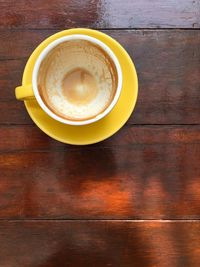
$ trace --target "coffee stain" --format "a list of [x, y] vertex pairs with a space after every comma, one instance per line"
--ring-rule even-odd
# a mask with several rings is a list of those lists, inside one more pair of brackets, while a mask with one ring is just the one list
[[[71, 40], [60, 44], [53, 49], [46, 57], [41, 64], [38, 77], [38, 85], [39, 93], [44, 103], [53, 113], [62, 118], [74, 121], [79, 121], [91, 119], [102, 113], [106, 110], [113, 100], [115, 95], [118, 83], [118, 79], [117, 70], [113, 61], [105, 51], [99, 46], [89, 41], [83, 40]], [[64, 97], [70, 102], [75, 105], [84, 105], [90, 103], [98, 94], [98, 90], [103, 90], [103, 86], [98, 83], [104, 81], [107, 83], [105, 90], [106, 94], [109, 95], [104, 104], [98, 108], [95, 114], [87, 114], [83, 117], [85, 118], [73, 116], [71, 113], [67, 114], [63, 111], [64, 105], [59, 104], [59, 109], [52, 101], [52, 96], [56, 95], [59, 99], [61, 92], [64, 92]], [[47, 81], [48, 73], [51, 69], [56, 67], [56, 57], [58, 61], [59, 55], [63, 61], [65, 59], [59, 54], [66, 49], [68, 52], [70, 47], [73, 48], [70, 55], [72, 60], [71, 65], [65, 73], [63, 80], [61, 88], [57, 88], [59, 84], [57, 76], [54, 80], [56, 84], [51, 88], [52, 94], [50, 97], [48, 90], [50, 90], [47, 86]], [[95, 64], [94, 62], [94, 67], [90, 66], [90, 71], [87, 70], [86, 66], [83, 68], [78, 66], [79, 65], [79, 54], [83, 52], [90, 54], [90, 49], [94, 59], [98, 59], [99, 65], [95, 73]], [[90, 62], [86, 62], [85, 65], [90, 64]], [[66, 62], [68, 62], [69, 58], [66, 58]], [[97, 78], [99, 74], [99, 82]]]
[[63, 94], [69, 102], [70, 102], [76, 105], [82, 105], [87, 104], [94, 100], [97, 95], [99, 88], [98, 88], [96, 80], [94, 76], [85, 69], [81, 68], [75, 68], [66, 74], [62, 82], [62, 90]]

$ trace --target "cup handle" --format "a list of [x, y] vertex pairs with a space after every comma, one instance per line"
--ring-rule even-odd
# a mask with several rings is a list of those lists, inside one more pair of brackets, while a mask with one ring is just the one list
[[35, 98], [34, 95], [32, 84], [28, 84], [30, 85], [19, 86], [15, 88], [15, 93], [16, 99], [24, 101], [22, 100], [30, 100]]

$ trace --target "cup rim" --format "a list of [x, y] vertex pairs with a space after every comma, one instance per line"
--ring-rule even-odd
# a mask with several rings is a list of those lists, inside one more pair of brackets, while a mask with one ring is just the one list
[[[117, 102], [119, 98], [121, 92], [122, 86], [122, 72], [120, 64], [116, 56], [112, 50], [104, 43], [98, 39], [84, 34], [71, 34], [73, 35], [64, 36], [59, 38], [52, 42], [46, 47], [42, 51], [37, 59], [33, 69], [32, 81], [34, 94], [40, 106], [49, 116], [58, 121], [65, 124], [72, 125], [85, 125], [93, 123], [103, 118], [113, 109]], [[117, 89], [116, 90], [115, 95], [109, 106], [102, 112], [94, 117], [86, 120], [75, 121], [67, 119], [65, 119], [59, 116], [54, 113], [46, 106], [41, 97], [38, 90], [37, 83], [37, 79], [40, 66], [42, 62], [49, 52], [59, 44], [70, 40], [86, 40], [98, 45], [99, 46], [110, 56], [114, 63], [117, 71], [118, 81]]]

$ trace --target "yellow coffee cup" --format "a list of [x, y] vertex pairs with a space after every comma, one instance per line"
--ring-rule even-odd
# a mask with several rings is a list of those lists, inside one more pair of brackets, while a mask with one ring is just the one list
[[[15, 89], [16, 98], [19, 100], [30, 100], [34, 98], [38, 103], [45, 113], [57, 121], [69, 125], [84, 125], [93, 123], [103, 118], [110, 113], [115, 106], [118, 100], [121, 93], [122, 87], [122, 72], [120, 64], [116, 56], [110, 47], [109, 47], [104, 43], [98, 39], [85, 34], [73, 34], [61, 37], [51, 42], [42, 50], [35, 63], [33, 67], [32, 82], [31, 84], [19, 86]], [[45, 100], [41, 97], [38, 85], [38, 77], [41, 65], [47, 56], [54, 48], [63, 43], [72, 40], [84, 40], [93, 44], [101, 48], [112, 60], [115, 66], [117, 75], [117, 84], [114, 97], [107, 107], [100, 113], [94, 117], [88, 119], [82, 120], [72, 120], [64, 118], [60, 116], [47, 106]]]

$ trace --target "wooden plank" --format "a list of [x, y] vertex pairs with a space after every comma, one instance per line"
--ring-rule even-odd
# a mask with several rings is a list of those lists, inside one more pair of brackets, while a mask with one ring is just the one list
[[90, 0], [74, 0], [44, 1], [46, 0], [28, 2], [24, 0], [17, 1], [9, 0], [2, 0], [0, 3], [1, 14], [0, 23], [0, 28], [34, 28], [41, 29], [48, 28], [53, 29], [75, 27], [108, 28], [200, 28], [200, 6], [198, 0], [168, 0], [164, 1], [160, 0], [153, 1], [143, 0], [138, 1], [126, 0], [125, 3], [119, 0], [108, 0], [104, 1]]
[[[200, 123], [200, 89], [199, 85], [200, 69], [200, 31], [186, 31], [182, 30], [164, 31], [105, 31], [118, 40], [127, 50], [135, 62], [139, 77], [139, 96], [135, 111], [129, 122], [132, 124], [175, 124]], [[5, 103], [1, 103], [0, 108], [1, 114], [6, 112], [5, 117], [0, 117], [0, 123], [12, 123], [17, 124], [30, 122], [22, 104], [14, 101], [14, 88], [21, 83], [21, 77], [23, 68], [25, 64], [25, 59], [31, 52], [37, 44], [49, 35], [53, 33], [52, 31], [22, 31], [12, 32], [2, 31], [2, 41], [0, 47], [0, 59], [5, 60], [0, 66], [0, 87], [5, 89], [0, 91], [0, 97], [3, 101], [12, 100], [11, 102]], [[18, 40], [15, 45], [15, 49], [12, 49], [13, 38]], [[18, 58], [14, 60], [6, 60], [12, 58]]]
[[200, 237], [200, 221], [167, 222], [149, 221], [151, 222], [119, 221], [37, 221], [27, 221], [23, 222], [11, 221], [6, 222], [0, 222], [0, 266], [9, 267], [34, 266], [47, 267], [63, 266], [61, 267], [94, 266], [98, 267], [107, 266], [132, 267], [138, 267], [143, 266], [147, 267], [158, 266], [164, 267], [171, 266], [177, 266], [198, 267], [200, 264], [200, 245], [199, 241]]
[[[26, 110], [23, 102], [15, 100], [11, 100], [13, 101], [0, 101], [0, 123], [1, 125], [4, 124], [8, 125], [13, 124], [33, 124], [33, 123]], [[14, 91], [13, 93], [13, 99], [14, 97]]]
[[[150, 145], [154, 146], [167, 145], [200, 145], [200, 126], [198, 125], [192, 126], [188, 125], [182, 126], [156, 126], [152, 125], [148, 126], [134, 126], [129, 127], [125, 127], [118, 132], [110, 138], [102, 142], [92, 145], [84, 147], [84, 150], [98, 149], [105, 148], [112, 148], [124, 146], [139, 146]], [[49, 137], [45, 134], [38, 128], [34, 126], [30, 125], [18, 126], [13, 125], [9, 126], [0, 126], [0, 152], [34, 151], [65, 151], [72, 150], [79, 151], [81, 147], [68, 145], [57, 141]], [[14, 132], [14, 138], [12, 137]]]
[[35, 218], [96, 219], [173, 219], [200, 219], [200, 170], [199, 166], [200, 158], [200, 140], [199, 127], [149, 127], [131, 127], [122, 129], [115, 137], [96, 146], [78, 147], [72, 147], [57, 143], [33, 128], [26, 127], [22, 129], [18, 128], [1, 129], [0, 180], [0, 218]]
[[0, 86], [1, 90], [0, 91], [0, 95], [1, 101], [12, 100], [16, 99], [15, 98], [15, 95], [14, 90], [16, 86], [21, 85], [22, 78], [23, 72], [25, 65], [25, 60], [2, 60], [0, 66]]

